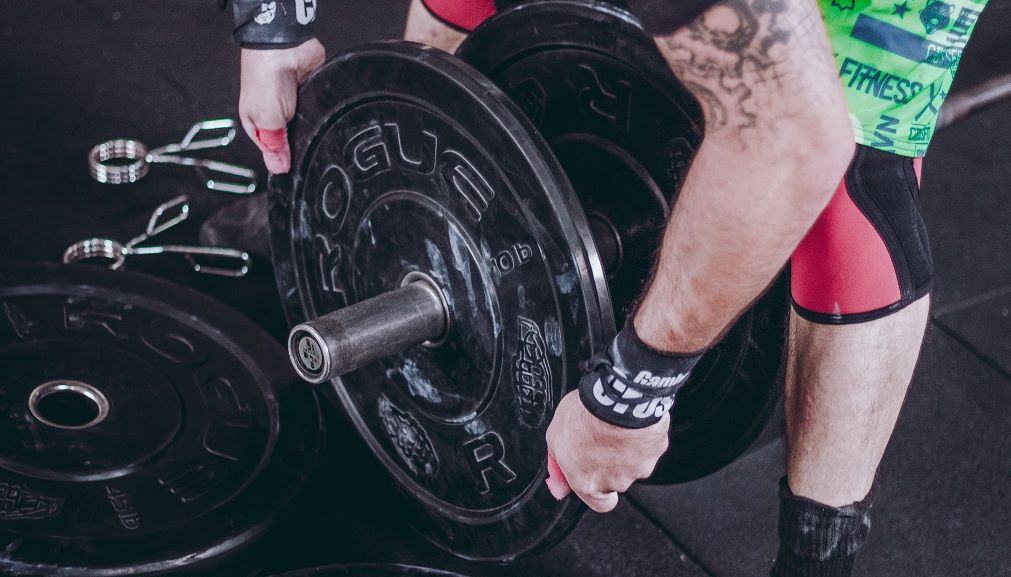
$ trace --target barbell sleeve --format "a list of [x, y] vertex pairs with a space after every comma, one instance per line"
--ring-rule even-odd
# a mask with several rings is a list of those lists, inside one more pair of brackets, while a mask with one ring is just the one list
[[417, 280], [390, 291], [294, 326], [289, 335], [288, 349], [291, 362], [302, 378], [312, 383], [322, 383], [362, 367], [380, 359], [426, 343], [437, 343], [449, 332], [449, 316], [447, 307], [438, 288], [429, 280]]

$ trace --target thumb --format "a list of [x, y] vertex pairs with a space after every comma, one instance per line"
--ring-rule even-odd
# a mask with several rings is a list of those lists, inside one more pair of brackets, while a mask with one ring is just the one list
[[287, 173], [290, 169], [290, 152], [286, 128], [272, 129], [254, 128], [255, 142], [263, 155], [265, 164], [269, 172], [274, 174]]
[[242, 49], [240, 61], [240, 79], [239, 114], [245, 131], [261, 152], [268, 171], [274, 174], [289, 172], [291, 156], [285, 127], [293, 115], [297, 96], [296, 72], [290, 55], [282, 50], [258, 50]]
[[565, 476], [552, 454], [549, 451], [547, 464], [549, 476], [545, 481], [548, 487], [549, 491], [555, 499], [560, 501], [570, 493], [571, 489]]
[[267, 169], [272, 174], [278, 174], [287, 173], [290, 169], [290, 150], [287, 135], [287, 128], [283, 126], [279, 128], [268, 128], [258, 123], [249, 114], [240, 114], [241, 122], [245, 131], [260, 151]]

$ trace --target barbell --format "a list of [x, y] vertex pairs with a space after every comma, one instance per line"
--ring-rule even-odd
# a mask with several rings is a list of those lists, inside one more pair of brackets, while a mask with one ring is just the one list
[[[297, 114], [289, 129], [294, 170], [270, 180], [271, 240], [279, 292], [290, 324], [289, 355], [299, 373], [339, 403], [368, 445], [409, 497], [411, 522], [436, 544], [464, 558], [504, 562], [542, 551], [558, 542], [575, 524], [584, 509], [574, 496], [558, 502], [546, 491], [546, 429], [557, 401], [579, 382], [579, 364], [608, 343], [646, 280], [668, 215], [703, 133], [701, 111], [631, 15], [605, 3], [556, 0], [518, 5], [481, 24], [454, 56], [407, 42], [373, 43], [339, 54], [310, 77], [299, 90]], [[788, 308], [784, 283], [780, 281], [707, 354], [680, 395], [672, 416], [671, 443], [651, 482], [684, 482], [709, 474], [741, 455], [763, 429], [781, 393], [780, 370]]]

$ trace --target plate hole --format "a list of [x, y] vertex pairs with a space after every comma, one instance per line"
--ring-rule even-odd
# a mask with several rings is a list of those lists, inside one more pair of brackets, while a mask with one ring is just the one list
[[29, 397], [29, 408], [34, 417], [43, 423], [56, 428], [74, 430], [92, 427], [103, 421], [108, 414], [109, 406], [107, 398], [97, 389], [90, 385], [76, 381], [61, 381], [48, 382], [35, 388]]

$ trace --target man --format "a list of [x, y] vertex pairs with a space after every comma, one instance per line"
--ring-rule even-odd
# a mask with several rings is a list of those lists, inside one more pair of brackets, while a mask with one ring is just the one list
[[[595, 511], [609, 511], [632, 482], [648, 476], [667, 447], [668, 413], [679, 386], [700, 356], [768, 286], [792, 256], [793, 307], [786, 395], [788, 474], [781, 484], [780, 549], [771, 575], [850, 575], [856, 551], [867, 536], [875, 475], [904, 398], [926, 325], [932, 267], [916, 199], [918, 191], [911, 158], [922, 156], [963, 45], [983, 4], [973, 1], [912, 0], [898, 4], [891, 0], [631, 0], [628, 5], [638, 15], [676, 75], [703, 105], [706, 133], [672, 212], [652, 277], [627, 324], [574, 391], [560, 401], [548, 432], [548, 445], [572, 489]], [[291, 163], [284, 128], [294, 113], [296, 84], [324, 60], [324, 51], [307, 26], [294, 19], [270, 32], [248, 23], [261, 11], [261, 2], [235, 1], [237, 38], [243, 43], [240, 117], [272, 173], [288, 172]], [[453, 51], [473, 27], [497, 9], [493, 1], [412, 0], [404, 37]], [[638, 377], [646, 372], [667, 384], [657, 389]]]

